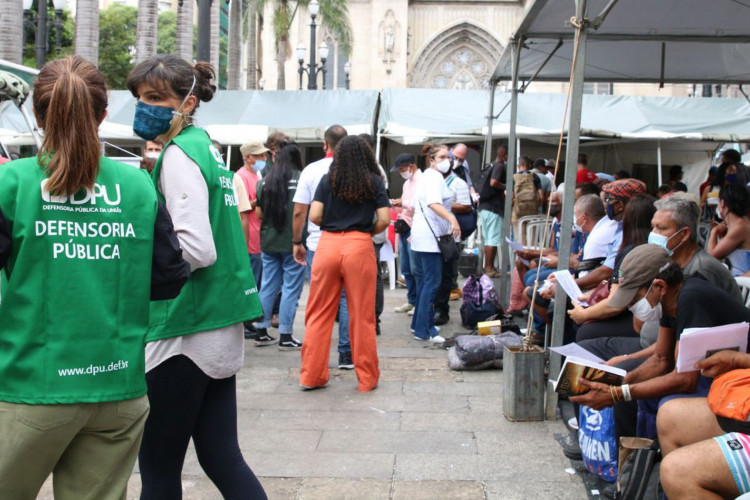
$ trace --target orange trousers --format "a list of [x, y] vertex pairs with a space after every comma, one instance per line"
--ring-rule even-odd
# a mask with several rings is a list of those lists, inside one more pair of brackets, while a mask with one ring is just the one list
[[357, 231], [350, 231], [338, 233], [323, 231], [313, 259], [309, 294], [305, 317], [305, 334], [301, 352], [302, 359], [300, 377], [300, 384], [309, 387], [318, 387], [327, 383], [330, 375], [328, 366], [332, 331], [343, 285], [346, 294], [350, 321], [349, 326], [352, 357], [359, 385], [358, 390], [364, 392], [373, 390], [378, 384], [379, 374], [376, 335], [375, 310], [375, 299], [377, 272], [373, 263], [376, 257], [370, 234]]

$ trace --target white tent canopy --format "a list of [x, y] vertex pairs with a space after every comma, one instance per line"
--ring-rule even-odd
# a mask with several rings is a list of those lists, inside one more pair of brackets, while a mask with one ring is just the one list
[[[621, 0], [615, 3], [598, 29], [591, 29], [587, 36], [585, 81], [627, 82], [712, 83], [743, 83], [750, 80], [750, 52], [745, 44], [750, 42], [748, 23], [750, 16], [750, 3], [733, 0]], [[569, 22], [575, 11], [574, 1], [566, 0], [537, 0], [528, 3], [523, 19], [514, 34], [522, 40], [518, 78], [529, 79], [542, 67], [535, 80], [567, 80], [571, 70], [574, 30]], [[512, 56], [508, 44], [492, 77], [497, 81], [511, 77]], [[591, 20], [602, 12], [611, 0], [588, 0], [588, 11]], [[552, 53], [551, 60], [542, 68], [543, 61]]]
[[[750, 103], [743, 99], [673, 98], [597, 95], [584, 95], [581, 132], [588, 139], [668, 140], [677, 139], [722, 142], [750, 142]], [[488, 131], [486, 115], [487, 91], [407, 89], [384, 89], [378, 126], [382, 136], [403, 144], [420, 144], [430, 140], [447, 140], [453, 142], [464, 140], [483, 140]], [[561, 94], [542, 94], [533, 93], [518, 95], [517, 137], [557, 142], [561, 129], [566, 96]], [[509, 107], [493, 121], [492, 137], [507, 137], [509, 130]], [[495, 91], [495, 109], [501, 109], [510, 99], [510, 93]]]
[[[234, 91], [222, 90], [216, 93], [210, 102], [202, 103], [195, 114], [197, 124], [205, 128], [214, 139], [225, 145], [240, 145], [250, 140], [264, 140], [272, 130], [281, 130], [298, 142], [321, 142], [325, 129], [334, 124], [342, 125], [351, 133], [372, 133], [379, 92], [375, 91]], [[136, 101], [128, 91], [111, 91], [107, 121], [123, 126], [132, 127]], [[131, 130], [132, 141], [143, 141], [133, 135]]]

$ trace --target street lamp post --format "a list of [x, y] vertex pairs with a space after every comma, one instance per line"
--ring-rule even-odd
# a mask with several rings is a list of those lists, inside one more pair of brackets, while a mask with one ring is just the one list
[[[35, 19], [31, 12], [31, 7], [34, 0], [23, 0], [23, 7], [25, 16], [24, 23], [24, 46], [25, 44], [25, 38], [26, 28], [32, 29], [35, 33], [35, 42], [36, 64], [38, 70], [45, 64], [48, 51], [48, 36], [49, 32], [48, 27], [49, 18], [48, 13], [48, 0], [37, 0], [37, 14]], [[51, 23], [56, 32], [56, 49], [59, 54], [61, 47], [61, 39], [63, 24], [62, 20], [63, 10], [67, 4], [67, 0], [53, 0], [53, 4], [56, 17]]]
[[311, 0], [307, 8], [311, 16], [310, 57], [309, 63], [306, 68], [304, 63], [306, 51], [304, 44], [300, 43], [296, 50], [296, 53], [299, 65], [298, 71], [299, 75], [299, 89], [302, 90], [303, 86], [303, 74], [308, 73], [308, 90], [317, 90], [317, 79], [318, 73], [323, 73], [322, 89], [326, 90], [325, 80], [325, 76], [327, 72], [326, 62], [328, 55], [328, 48], [324, 41], [318, 48], [321, 59], [320, 67], [318, 67], [315, 50], [316, 36], [316, 24], [315, 20], [319, 12], [319, 5], [317, 0]]
[[198, 29], [197, 52], [197, 59], [200, 61], [210, 62], [211, 42], [211, 8], [212, 0], [197, 0], [198, 6]]
[[344, 65], [344, 69], [346, 80], [346, 90], [350, 90], [350, 80], [351, 64], [348, 60]]

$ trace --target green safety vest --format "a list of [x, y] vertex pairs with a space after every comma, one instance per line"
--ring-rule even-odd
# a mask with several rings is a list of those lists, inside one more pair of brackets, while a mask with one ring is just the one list
[[0, 167], [0, 207], [10, 222], [12, 237], [12, 254], [3, 272], [4, 281], [0, 306], [0, 401], [33, 404], [52, 404], [114, 401], [139, 397], [146, 393], [144, 347], [148, 321], [154, 228], [157, 209], [156, 190], [146, 172], [105, 158], [100, 159], [100, 171], [93, 189], [82, 191], [73, 196], [53, 196], [44, 188], [48, 178], [35, 157], [12, 162]]
[[[175, 144], [198, 165], [207, 185], [209, 196], [209, 218], [217, 255], [216, 262], [209, 267], [195, 269], [175, 300], [151, 302], [151, 322], [147, 342], [221, 328], [263, 316], [256, 285], [249, 262], [244, 235], [241, 225], [233, 183], [233, 174], [225, 164], [220, 153], [211, 142], [205, 130], [191, 126], [185, 129], [164, 147]], [[151, 174], [157, 186], [162, 164], [163, 154], [158, 160]]]

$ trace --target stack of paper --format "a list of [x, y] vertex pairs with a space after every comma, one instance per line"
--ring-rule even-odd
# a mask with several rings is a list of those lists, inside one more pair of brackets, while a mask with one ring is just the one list
[[684, 372], [697, 371], [694, 365], [698, 362], [721, 350], [733, 350], [741, 352], [747, 352], [748, 322], [705, 328], [695, 328], [685, 329], [680, 337], [677, 364], [677, 372]]

